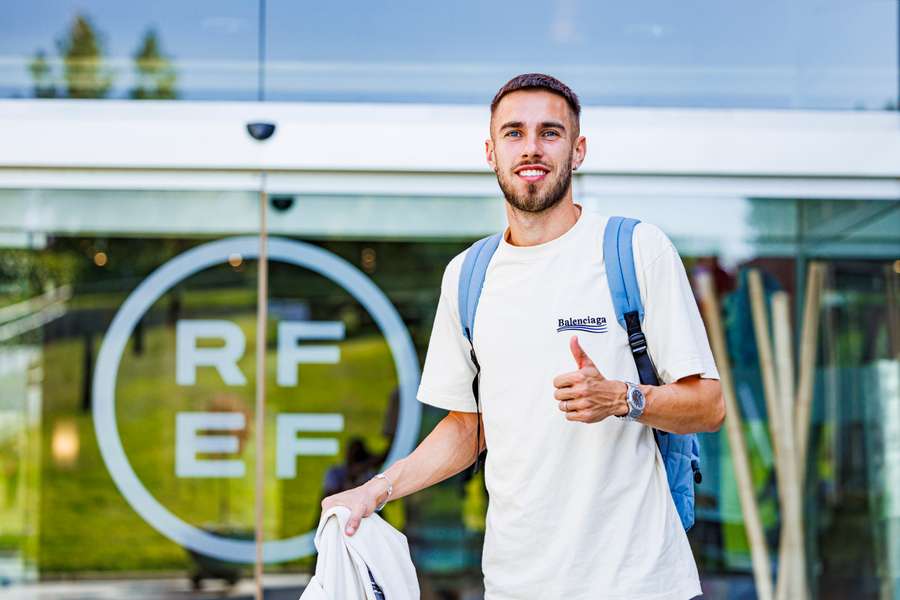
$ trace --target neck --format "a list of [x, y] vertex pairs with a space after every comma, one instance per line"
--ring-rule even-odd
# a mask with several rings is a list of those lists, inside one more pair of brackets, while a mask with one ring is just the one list
[[548, 242], [561, 236], [574, 226], [581, 213], [581, 207], [574, 204], [570, 194], [555, 206], [540, 213], [532, 213], [519, 210], [507, 203], [506, 209], [509, 226], [508, 242], [515, 246], [532, 246]]

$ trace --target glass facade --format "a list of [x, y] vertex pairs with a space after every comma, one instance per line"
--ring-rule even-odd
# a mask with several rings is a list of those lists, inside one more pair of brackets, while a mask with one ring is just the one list
[[[0, 529], [2, 579], [52, 594], [94, 597], [84, 584], [52, 582], [93, 575], [125, 580], [173, 575], [207, 588], [248, 579], [250, 566], [237, 559], [253, 538], [254, 407], [257, 239], [258, 194], [248, 192], [10, 189], [0, 191], [4, 247], [0, 252], [0, 377], [3, 417]], [[268, 305], [265, 539], [287, 541], [279, 560], [267, 566], [267, 577], [296, 593], [313, 566], [307, 534], [316, 526], [320, 498], [369, 478], [393, 452], [409, 452], [403, 430], [414, 426], [413, 443], [429, 432], [443, 412], [419, 406], [403, 391], [406, 369], [416, 371], [424, 358], [444, 265], [473, 239], [502, 226], [501, 198], [323, 197], [282, 194], [271, 197], [273, 247], [269, 270]], [[824, 261], [827, 275], [821, 310], [805, 514], [815, 598], [892, 598], [900, 591], [897, 435], [898, 421], [898, 285], [900, 278], [900, 201], [801, 200], [731, 197], [641, 199], [586, 195], [585, 210], [611, 213], [628, 204], [636, 216], [661, 224], [678, 246], [690, 274], [713, 270], [723, 302], [728, 341], [762, 515], [770, 542], [778, 538], [779, 521], [765, 408], [748, 307], [746, 269], [762, 269], [768, 290], [785, 289], [795, 300], [808, 261]], [[405, 531], [427, 594], [477, 594], [486, 497], [480, 477], [460, 476], [389, 506], [385, 518]], [[704, 481], [698, 488], [698, 521], [690, 536], [708, 598], [730, 598], [753, 593], [749, 554], [725, 430], [701, 436]], [[186, 528], [212, 537], [178, 541], [145, 499], [152, 498]], [[146, 496], [134, 495], [108, 448], [110, 432], [117, 433], [123, 455]], [[357, 217], [354, 227], [335, 228], [326, 201]], [[234, 560], [216, 556], [215, 540], [240, 541]], [[373, 285], [386, 302], [381, 306], [364, 292]], [[399, 317], [400, 331], [390, 329], [390, 312]], [[100, 427], [107, 406], [113, 427]], [[453, 213], [461, 226], [440, 217]]]
[[[559, 0], [549, 3], [299, 3], [282, 0], [118, 3], [107, 0], [39, 0], [5, 5], [0, 20], [0, 105], [13, 108], [4, 122], [41, 124], [39, 140], [0, 141], [0, 277], [0, 598], [249, 597], [253, 589], [257, 357], [264, 352], [266, 385], [264, 522], [266, 596], [296, 598], [316, 565], [311, 543], [322, 497], [357, 484], [412, 449], [444, 415], [413, 399], [447, 262], [476, 239], [506, 227], [505, 207], [493, 180], [461, 145], [476, 118], [463, 104], [485, 109], [500, 83], [523, 71], [546, 71], [571, 84], [586, 106], [706, 109], [633, 111], [638, 117], [615, 124], [623, 110], [591, 111], [591, 152], [604, 158], [573, 176], [574, 196], [588, 211], [632, 216], [659, 225], [676, 244], [695, 287], [701, 272], [714, 275], [757, 499], [773, 565], [782, 524], [768, 417], [748, 296], [748, 270], [760, 270], [766, 293], [788, 292], [797, 348], [808, 268], [824, 264], [803, 514], [812, 598], [900, 599], [900, 194], [890, 114], [836, 115], [840, 111], [897, 111], [900, 9], [896, 0], [807, 0], [685, 6], [654, 0], [640, 4]], [[387, 506], [382, 516], [406, 534], [425, 598], [481, 599], [480, 561], [487, 499], [482, 476], [467, 473]], [[703, 471], [691, 541], [707, 599], [755, 598], [749, 545], [725, 428], [700, 436]], [[258, 239], [270, 237], [265, 348], [257, 345]], [[277, 143], [247, 149], [244, 125], [271, 109], [279, 124]], [[181, 100], [164, 105], [71, 100]], [[278, 165], [264, 178], [255, 169], [261, 164]], [[272, 188], [264, 201], [256, 182]]]
[[[402, 2], [379, 7], [366, 3], [298, 3], [285, 0], [268, 0], [261, 28], [259, 2], [163, 1], [133, 7], [109, 0], [41, 0], [4, 6], [0, 27], [0, 97], [30, 97], [249, 100], [261, 95], [273, 100], [470, 103], [487, 104], [501, 82], [520, 72], [540, 70], [556, 75], [578, 90], [585, 105], [728, 108], [896, 110], [898, 106], [898, 6], [895, 0], [800, 0], [788, 3], [769, 0], [748, 5], [709, 4], [686, 7], [659, 0], [639, 4], [558, 0], [551, 2], [486, 3], [469, 0], [452, 3]], [[265, 81], [258, 78], [259, 47], [264, 47]]]

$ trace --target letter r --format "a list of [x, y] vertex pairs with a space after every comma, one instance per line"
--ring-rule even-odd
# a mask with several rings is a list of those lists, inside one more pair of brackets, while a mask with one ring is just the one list
[[[237, 386], [246, 384], [246, 379], [236, 364], [245, 352], [245, 337], [239, 326], [231, 321], [221, 320], [179, 320], [176, 325], [176, 383], [183, 386], [196, 384], [196, 371], [198, 366], [210, 366], [215, 368], [226, 385]], [[197, 347], [198, 338], [217, 338], [225, 341], [222, 347]]]

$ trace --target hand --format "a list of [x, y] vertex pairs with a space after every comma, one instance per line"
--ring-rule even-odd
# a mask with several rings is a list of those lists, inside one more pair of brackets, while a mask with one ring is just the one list
[[626, 399], [627, 386], [624, 382], [606, 379], [580, 346], [577, 336], [573, 336], [570, 341], [570, 349], [575, 360], [578, 370], [557, 376], [553, 381], [555, 388], [554, 397], [558, 402], [559, 408], [565, 415], [567, 420], [588, 423], [597, 423], [612, 415], [622, 416], [628, 413], [628, 407]]
[[344, 506], [352, 512], [344, 532], [351, 537], [358, 528], [362, 518], [370, 516], [387, 493], [387, 483], [380, 479], [373, 479], [358, 487], [324, 498], [321, 503], [323, 513], [336, 506]]

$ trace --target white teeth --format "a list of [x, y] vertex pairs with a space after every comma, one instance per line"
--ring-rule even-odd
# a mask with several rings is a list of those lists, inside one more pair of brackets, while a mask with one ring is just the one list
[[537, 169], [531, 169], [527, 170], [519, 171], [519, 175], [525, 177], [535, 177], [544, 175], [545, 173], [544, 171]]

